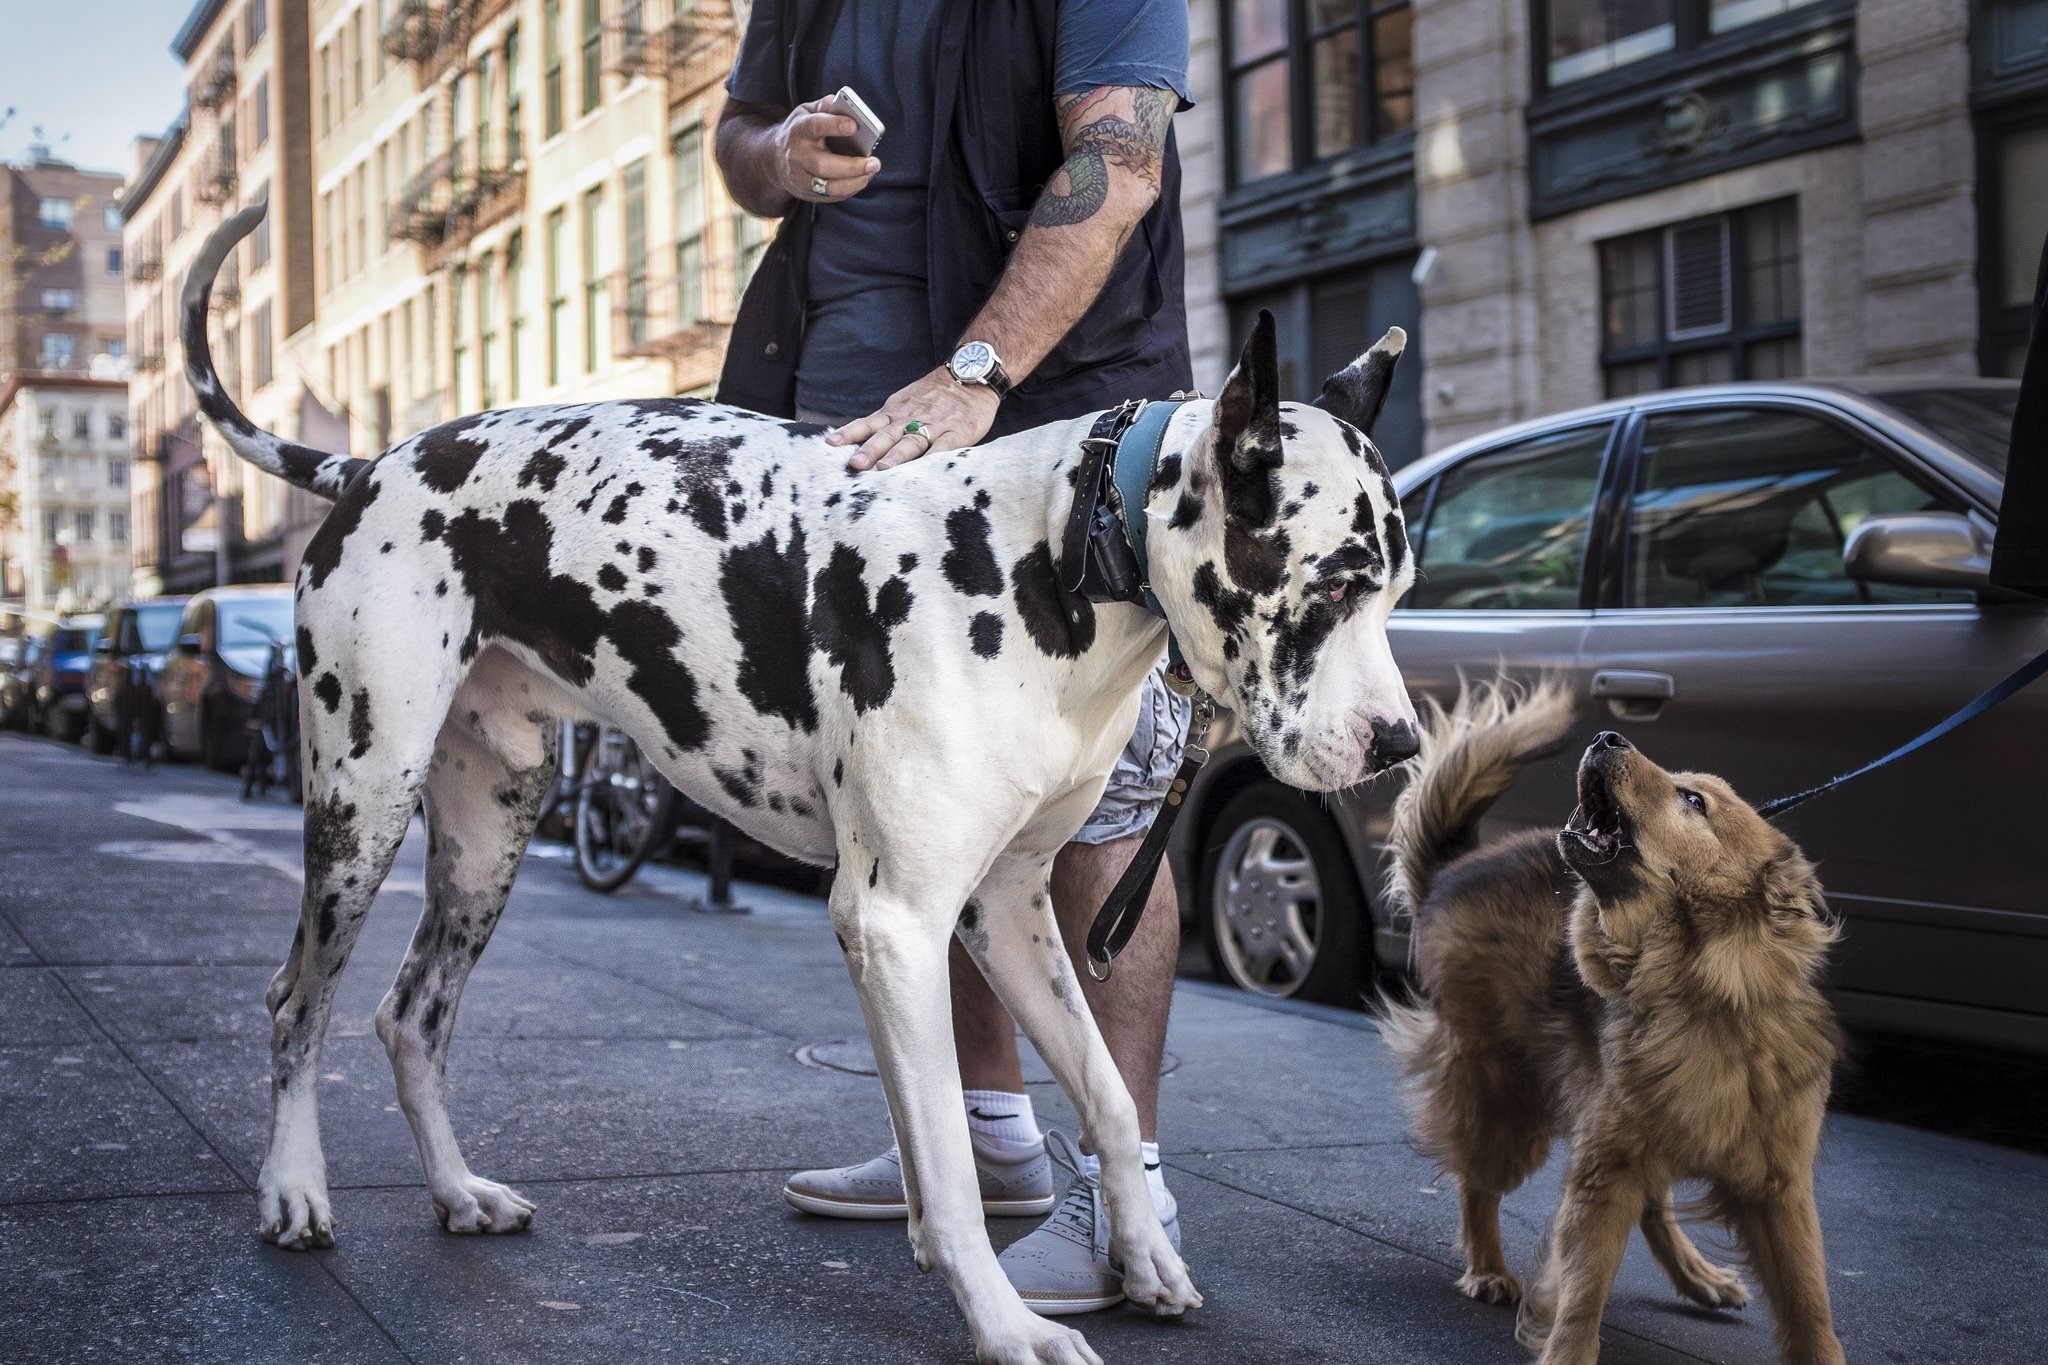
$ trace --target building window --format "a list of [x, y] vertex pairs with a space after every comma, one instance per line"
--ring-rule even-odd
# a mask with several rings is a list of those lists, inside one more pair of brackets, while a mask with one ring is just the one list
[[[109, 459], [107, 463], [107, 483], [110, 489], [126, 489], [128, 482], [128, 462], [124, 459]], [[109, 423], [110, 435], [115, 435], [116, 420], [110, 417]]]
[[1982, 361], [1987, 374], [2018, 377], [2028, 349], [2030, 311], [2035, 297], [2043, 242], [2048, 239], [2048, 124], [1997, 131], [1987, 141], [1984, 168], [1979, 180], [1980, 216], [1987, 246], [1979, 268], [1983, 309]]
[[61, 230], [69, 230], [72, 224], [73, 204], [71, 200], [57, 197], [45, 197], [40, 200], [39, 213], [41, 225], [46, 228]]
[[355, 104], [360, 104], [365, 95], [364, 66], [364, 50], [368, 42], [365, 31], [366, 10], [358, 9], [353, 19], [351, 47], [351, 87]]
[[319, 67], [319, 133], [323, 137], [330, 133], [333, 125], [333, 102], [334, 68], [332, 44], [321, 46], [318, 57]]
[[272, 304], [267, 300], [257, 308], [252, 316], [250, 325], [254, 335], [254, 387], [260, 389], [270, 384], [274, 379], [272, 325]]
[[91, 433], [90, 411], [81, 410], [73, 414], [73, 438], [82, 441], [90, 439]]
[[[108, 437], [113, 440], [125, 439], [127, 425], [126, 413], [110, 412], [107, 418]], [[125, 486], [126, 461], [115, 461], [120, 467], [120, 478], [113, 480], [116, 486]]]
[[42, 311], [53, 313], [68, 313], [74, 309], [76, 302], [75, 291], [68, 289], [44, 289], [41, 294]]
[[1666, 52], [1693, 47], [1708, 38], [1797, 9], [1814, 0], [1537, 0], [1535, 8], [1545, 59], [1544, 72], [1548, 86], [1555, 87], [1625, 67]]
[[644, 345], [648, 335], [647, 285], [648, 253], [646, 226], [646, 164], [644, 159], [629, 164], [622, 172], [623, 262], [624, 281], [629, 308], [628, 317], [629, 341], [636, 348]]
[[600, 361], [600, 323], [604, 282], [601, 267], [601, 243], [600, 228], [602, 187], [593, 187], [582, 196], [580, 217], [582, 278], [584, 283], [584, 372], [595, 373]]
[[58, 540], [61, 527], [61, 513], [55, 510], [46, 510], [44, 514], [43, 528], [44, 532], [44, 540], [48, 543], [54, 544]]
[[508, 168], [518, 165], [523, 158], [522, 109], [521, 81], [518, 67], [519, 51], [519, 28], [516, 23], [508, 26], [503, 49], [503, 63], [506, 86], [506, 164]]
[[73, 519], [75, 543], [82, 545], [92, 543], [95, 533], [96, 519], [94, 511], [90, 509], [74, 510]]
[[601, 0], [582, 0], [581, 75], [581, 112], [589, 113], [598, 106], [601, 96], [601, 50], [603, 25]]
[[561, 0], [546, 0], [543, 7], [544, 83], [544, 137], [553, 137], [563, 130], [563, 59], [561, 37]]
[[[250, 240], [252, 269], [267, 265], [271, 258], [271, 217], [267, 214], [256, 226]], [[266, 188], [259, 186], [253, 195], [253, 199], [261, 199], [267, 194]]]
[[1659, 388], [1743, 379], [1775, 379], [1801, 374], [1801, 281], [1796, 200], [1789, 198], [1599, 243], [1605, 388], [1611, 398]]
[[112, 202], [103, 206], [103, 228], [110, 233], [120, 233], [124, 227], [124, 218], [120, 207]]
[[267, 144], [270, 136], [270, 108], [267, 72], [256, 81], [252, 99], [253, 147], [259, 148]]
[[551, 386], [561, 383], [563, 354], [565, 350], [568, 300], [564, 266], [566, 235], [566, 210], [558, 207], [547, 216], [545, 231], [545, 281], [547, 292], [547, 383]]
[[173, 185], [170, 191], [168, 205], [168, 232], [170, 240], [174, 241], [182, 235], [185, 226], [183, 185]]
[[487, 50], [479, 56], [475, 70], [473, 96], [475, 107], [476, 162], [480, 178], [497, 165], [492, 156], [493, 142], [492, 118], [494, 98], [494, 54]]
[[70, 333], [43, 333], [41, 346], [40, 363], [45, 368], [66, 368], [75, 364], [76, 350], [76, 339]]
[[496, 406], [497, 390], [496, 374], [497, 326], [497, 285], [494, 253], [487, 251], [479, 255], [476, 271], [477, 312], [479, 323], [479, 367], [481, 382], [481, 406], [489, 408]]
[[108, 248], [106, 255], [106, 273], [111, 276], [120, 276], [123, 271], [123, 258], [121, 248]]
[[459, 269], [450, 281], [449, 312], [452, 342], [451, 351], [452, 359], [450, 376], [451, 396], [458, 412], [464, 410], [464, 392], [466, 387], [468, 346], [465, 330], [464, 297], [468, 283], [465, 272]]
[[1299, 169], [1413, 129], [1413, 12], [1406, 0], [1235, 0], [1229, 11], [1227, 60], [1232, 181], [1241, 185]]
[[367, 161], [356, 167], [353, 178], [353, 187], [355, 214], [355, 268], [359, 271], [365, 267], [368, 257], [368, 228]]
[[674, 322], [678, 329], [692, 327], [706, 318], [706, 264], [704, 238], [708, 217], [705, 183], [702, 126], [692, 124], [676, 136], [672, 148], [676, 233], [675, 262], [677, 315]]
[[101, 353], [113, 359], [119, 360], [126, 356], [126, 343], [125, 338], [103, 338], [101, 344]]
[[247, 36], [244, 48], [250, 47], [263, 37], [267, 30], [267, 0], [250, 0], [247, 9]]
[[109, 539], [116, 544], [125, 544], [128, 540], [128, 513], [113, 510], [109, 515]]
[[507, 386], [510, 397], [516, 401], [521, 394], [521, 363], [526, 321], [524, 301], [524, 239], [522, 231], [514, 230], [506, 241], [505, 276], [509, 321], [509, 345], [507, 355]]

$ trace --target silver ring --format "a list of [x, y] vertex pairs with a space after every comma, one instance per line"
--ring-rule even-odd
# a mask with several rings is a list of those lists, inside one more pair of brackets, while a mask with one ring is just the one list
[[820, 197], [829, 197], [829, 187], [827, 181], [821, 177], [814, 176], [811, 182], [812, 193]]

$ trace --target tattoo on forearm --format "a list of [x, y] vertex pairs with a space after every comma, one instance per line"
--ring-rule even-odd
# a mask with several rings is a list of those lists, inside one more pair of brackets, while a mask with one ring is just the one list
[[1070, 226], [1092, 219], [1108, 198], [1111, 166], [1143, 178], [1156, 193], [1159, 186], [1165, 140], [1174, 98], [1164, 91], [1143, 87], [1132, 90], [1132, 116], [1104, 112], [1090, 119], [1090, 112], [1121, 91], [1116, 87], [1104, 87], [1081, 94], [1060, 97], [1058, 105], [1062, 126], [1075, 126], [1067, 160], [1038, 200], [1030, 222], [1038, 226]]

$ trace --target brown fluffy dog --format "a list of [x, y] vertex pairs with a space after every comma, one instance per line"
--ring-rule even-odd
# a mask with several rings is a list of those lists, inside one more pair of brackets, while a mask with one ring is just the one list
[[[1835, 1020], [1814, 979], [1835, 934], [1813, 868], [1794, 845], [1713, 775], [1666, 773], [1616, 733], [1599, 735], [1578, 771], [1579, 808], [1556, 837], [1529, 831], [1472, 852], [1478, 819], [1526, 763], [1563, 743], [1571, 724], [1570, 700], [1558, 685], [1520, 697], [1496, 687], [1462, 695], [1453, 713], [1432, 716], [1413, 778], [1394, 810], [1392, 897], [1412, 914], [1424, 1007], [1392, 1007], [1385, 1036], [1408, 1068], [1417, 1137], [1459, 1182], [1465, 1294], [1493, 1303], [1522, 1299], [1516, 1334], [1549, 1365], [1596, 1361], [1603, 1308], [1633, 1224], [1681, 1293], [1704, 1306], [1738, 1307], [1748, 1299], [1739, 1276], [1706, 1260], [1678, 1225], [1670, 1196], [1674, 1181], [1704, 1180], [1706, 1209], [1734, 1230], [1774, 1311], [1783, 1360], [1839, 1363], [1811, 1178], [1837, 1044]], [[1555, 1136], [1571, 1144], [1562, 1202], [1526, 1297], [1506, 1266], [1499, 1239], [1498, 1204], [1542, 1163]]]

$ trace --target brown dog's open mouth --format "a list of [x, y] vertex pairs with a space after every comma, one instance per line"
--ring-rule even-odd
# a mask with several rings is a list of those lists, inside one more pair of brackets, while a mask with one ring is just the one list
[[1579, 804], [1561, 832], [1559, 840], [1561, 850], [1571, 862], [1595, 865], [1610, 863], [1632, 849], [1619, 804], [1614, 798], [1605, 766], [1589, 756], [1578, 773]]

